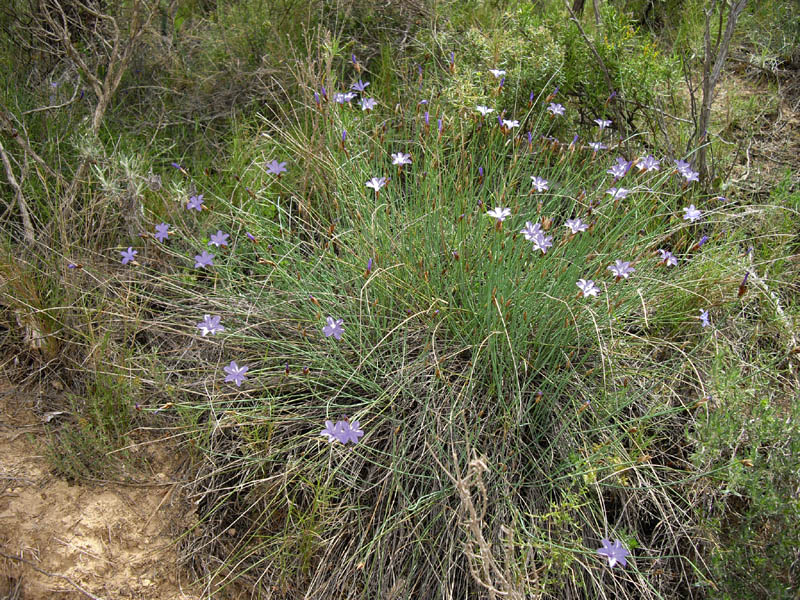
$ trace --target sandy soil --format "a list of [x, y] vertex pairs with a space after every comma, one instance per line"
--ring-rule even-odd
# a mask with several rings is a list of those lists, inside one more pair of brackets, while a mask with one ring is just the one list
[[[159, 461], [162, 470], [140, 485], [101, 484], [72, 484], [52, 475], [42, 453], [44, 430], [42, 420], [31, 408], [31, 399], [21, 397], [12, 387], [0, 385], [0, 600], [74, 599], [84, 598], [155, 600], [195, 600], [201, 597], [176, 565], [176, 553], [171, 535], [187, 520], [185, 506], [180, 500], [180, 483], [176, 482], [168, 464]], [[168, 456], [168, 450], [162, 448], [161, 453]]]

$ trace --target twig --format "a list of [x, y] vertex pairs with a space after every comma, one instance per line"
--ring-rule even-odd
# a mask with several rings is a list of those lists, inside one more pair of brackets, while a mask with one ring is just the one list
[[13, 114], [4, 106], [0, 102], [0, 119], [4, 127], [8, 129], [9, 133], [23, 149], [27, 153], [41, 166], [50, 177], [60, 180], [61, 176], [50, 167], [32, 148], [26, 137], [20, 134], [12, 119]]
[[614, 92], [613, 80], [611, 78], [608, 70], [594, 45], [588, 37], [581, 25], [579, 20], [570, 6], [568, 0], [565, 0], [565, 4], [573, 22], [574, 22], [584, 40], [596, 58], [603, 72], [606, 83], [610, 94]]
[[76, 86], [73, 92], [73, 94], [69, 101], [59, 104], [46, 106], [37, 108], [22, 112], [21, 115], [25, 116], [26, 115], [45, 111], [54, 110], [66, 107], [73, 103], [76, 99], [78, 95], [79, 86]]
[[10, 560], [18, 561], [26, 564], [36, 571], [46, 576], [61, 579], [65, 581], [87, 597], [93, 600], [104, 600], [104, 599], [93, 594], [76, 583], [66, 576], [58, 574], [51, 573], [40, 568], [30, 561], [26, 559], [7, 554], [1, 551], [0, 552], [0, 556]]
[[22, 220], [25, 240], [32, 245], [35, 241], [34, 230], [25, 198], [21, 188], [14, 175], [13, 168], [1, 142], [0, 143], [0, 157], [4, 165], [7, 177], [11, 185], [14, 189]]

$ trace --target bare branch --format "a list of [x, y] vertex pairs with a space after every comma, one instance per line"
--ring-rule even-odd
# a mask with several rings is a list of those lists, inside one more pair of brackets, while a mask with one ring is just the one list
[[29, 211], [21, 187], [16, 178], [9, 158], [1, 141], [0, 143], [0, 158], [3, 162], [8, 180], [11, 185], [14, 189], [23, 225], [23, 230], [24, 238], [28, 243], [33, 244], [35, 240], [34, 230]]

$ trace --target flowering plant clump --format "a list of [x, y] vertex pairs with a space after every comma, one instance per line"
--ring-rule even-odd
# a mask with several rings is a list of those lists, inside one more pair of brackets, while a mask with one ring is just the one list
[[[261, 180], [254, 184], [251, 171], [233, 176], [240, 185], [212, 192], [213, 179], [180, 167], [192, 197], [147, 215], [149, 223], [169, 219], [141, 233], [144, 242], [158, 247], [145, 253], [152, 272], [173, 258], [180, 276], [179, 292], [208, 308], [224, 306], [229, 334], [218, 315], [207, 314], [191, 327], [183, 366], [170, 372], [196, 378], [197, 407], [225, 404], [220, 412], [267, 454], [264, 465], [294, 457], [292, 467], [305, 471], [281, 481], [280, 497], [297, 498], [297, 489], [320, 482], [335, 487], [336, 502], [319, 504], [323, 523], [351, 497], [368, 498], [383, 512], [389, 502], [375, 484], [381, 476], [397, 498], [394, 479], [419, 477], [408, 488], [428, 493], [436, 478], [382, 460], [408, 448], [442, 449], [430, 441], [447, 428], [476, 446], [510, 453], [525, 445], [514, 422], [542, 427], [535, 449], [548, 457], [540, 463], [525, 461], [546, 482], [554, 457], [573, 457], [583, 478], [579, 485], [614, 486], [626, 507], [644, 504], [626, 478], [633, 471], [643, 482], [663, 484], [662, 470], [649, 468], [652, 450], [630, 442], [630, 414], [644, 422], [652, 412], [645, 385], [627, 386], [628, 363], [647, 360], [639, 340], [653, 324], [668, 338], [675, 321], [690, 322], [689, 335], [708, 342], [709, 307], [698, 314], [695, 297], [691, 300], [663, 298], [693, 285], [692, 262], [706, 259], [724, 242], [705, 222], [706, 235], [681, 220], [679, 207], [701, 199], [689, 185], [696, 173], [686, 161], [678, 161], [674, 172], [649, 176], [662, 164], [652, 155], [643, 156], [624, 120], [612, 121], [585, 115], [619, 114], [620, 104], [577, 106], [570, 113], [556, 100], [558, 88], [541, 101], [503, 71], [479, 67], [472, 78], [479, 91], [459, 103], [437, 90], [438, 80], [425, 75], [420, 64], [410, 89], [384, 95], [385, 81], [371, 88], [376, 97], [366, 97], [371, 82], [360, 79], [372, 71], [353, 56], [343, 67], [358, 73], [348, 79], [330, 71], [324, 81], [353, 82], [336, 94], [313, 82], [304, 104], [308, 121], [284, 132], [257, 136], [257, 144], [244, 162]], [[604, 560], [577, 562], [593, 571], [594, 594], [612, 574], [598, 570], [626, 566], [630, 552], [622, 543], [604, 538], [597, 552]], [[443, 419], [433, 432], [413, 421], [443, 398], [454, 406], [453, 414], [475, 414], [487, 425], [469, 433], [459, 419]], [[339, 411], [372, 411], [376, 434], [363, 454], [340, 452], [335, 444], [356, 446], [365, 434], [358, 420], [325, 420], [321, 432], [316, 423]], [[585, 557], [587, 550], [556, 528], [535, 538], [527, 550], [548, 545]], [[611, 520], [600, 505], [586, 504], [598, 539], [597, 524], [635, 521]], [[529, 100], [528, 111], [506, 119], [520, 89]], [[683, 208], [683, 220], [696, 223], [704, 214], [692, 204]], [[126, 271], [132, 289], [143, 281], [147, 268]], [[306, 440], [296, 438], [298, 423], [313, 423]], [[191, 248], [206, 248], [193, 257], [199, 272], [186, 267]], [[121, 253], [123, 265], [133, 262], [137, 253], [132, 247]], [[515, 456], [498, 466], [498, 474], [515, 468]], [[197, 376], [197, 357], [206, 362], [205, 377]], [[457, 76], [454, 53], [450, 53], [449, 76]], [[205, 207], [199, 189], [216, 199]], [[495, 60], [507, 65], [508, 54], [498, 51]], [[620, 403], [636, 403], [633, 411], [620, 410]], [[746, 292], [749, 270], [740, 286], [740, 297]], [[706, 294], [716, 307], [722, 294]], [[292, 177], [278, 180], [292, 163]], [[213, 250], [226, 259], [215, 266]], [[242, 323], [241, 331], [230, 331], [231, 323]], [[332, 538], [333, 548], [350, 542]]]

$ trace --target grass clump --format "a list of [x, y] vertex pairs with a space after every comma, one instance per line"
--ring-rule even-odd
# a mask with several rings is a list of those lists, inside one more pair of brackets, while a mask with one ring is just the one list
[[[703, 335], [697, 314], [707, 301], [687, 288], [692, 269], [660, 265], [658, 249], [674, 249], [681, 264], [692, 259], [704, 228], [682, 220], [685, 204], [705, 201], [666, 169], [646, 171], [617, 156], [621, 140], [605, 132], [614, 153], [559, 142], [550, 135], [557, 123], [542, 102], [518, 116], [521, 127], [503, 126], [466, 105], [454, 112], [433, 99], [421, 104], [414, 93], [394, 111], [384, 100], [371, 112], [331, 100], [343, 85], [300, 110], [292, 127], [264, 127], [242, 149], [257, 161], [287, 161], [287, 172], [270, 174], [264, 190], [221, 197], [203, 176], [191, 179], [210, 211], [195, 212], [164, 197], [175, 233], [165, 244], [146, 241], [134, 270], [161, 311], [148, 313], [146, 329], [186, 349], [165, 363], [167, 380], [177, 381], [184, 396], [173, 404], [203, 460], [195, 491], [202, 528], [191, 547], [197, 570], [224, 584], [237, 580], [320, 594], [380, 594], [398, 586], [424, 598], [484, 592], [497, 584], [513, 594], [574, 594], [620, 586], [594, 554], [602, 538], [620, 539], [636, 558], [626, 582], [640, 598], [669, 595], [675, 584], [654, 584], [649, 572], [666, 568], [688, 590], [685, 560], [700, 560], [688, 526], [672, 516], [692, 510], [686, 500], [692, 487], [680, 464], [666, 461], [690, 417], [680, 386], [700, 400], [680, 355], [657, 359], [654, 342], [634, 361], [625, 346], [661, 326], [666, 344]], [[325, 420], [357, 419], [366, 433], [354, 450], [328, 445], [318, 434]], [[232, 232], [229, 245], [213, 248], [214, 265], [196, 269], [190, 257], [209, 247], [209, 231]], [[223, 369], [231, 361], [249, 368], [241, 387], [225, 383]], [[218, 316], [225, 331], [203, 337], [197, 326], [204, 314]], [[322, 334], [328, 316], [344, 321], [340, 342]], [[601, 297], [578, 298], [578, 279], [594, 279]], [[607, 268], [621, 259], [636, 269], [630, 279], [615, 276]], [[688, 293], [681, 306], [660, 291], [666, 286]], [[539, 251], [520, 231], [540, 226]], [[565, 221], [579, 218], [588, 230], [572, 234]], [[408, 154], [412, 164], [397, 168], [391, 155]], [[548, 189], [533, 190], [531, 177], [546, 179]], [[264, 203], [275, 213], [274, 225], [265, 224]], [[619, 181], [605, 171], [625, 162]], [[645, 373], [659, 374], [660, 387], [653, 388]], [[217, 534], [232, 528], [238, 533], [233, 541]], [[318, 570], [336, 556], [336, 571]]]
[[[261, 113], [231, 114], [229, 133], [176, 127], [183, 137], [175, 147], [166, 135], [171, 125], [138, 132], [125, 105], [114, 107], [104, 143], [92, 165], [74, 245], [39, 261], [35, 247], [19, 260], [32, 273], [58, 272], [64, 300], [46, 305], [64, 370], [85, 379], [85, 394], [70, 398], [74, 419], [52, 437], [54, 464], [69, 477], [105, 477], [141, 419], [155, 419], [190, 448], [198, 471], [189, 488], [199, 522], [181, 541], [184, 558], [215, 595], [242, 586], [255, 594], [295, 597], [552, 597], [701, 598], [734, 591], [743, 574], [731, 559], [772, 568], [766, 587], [778, 595], [792, 583], [789, 531], [798, 518], [791, 500], [792, 443], [776, 435], [796, 378], [793, 281], [797, 209], [791, 174], [770, 199], [709, 196], [692, 181], [692, 166], [674, 162], [671, 149], [654, 149], [656, 132], [623, 134], [652, 122], [634, 115], [673, 76], [671, 63], [612, 5], [602, 14], [604, 26], [585, 25], [630, 112], [624, 123], [609, 104], [606, 80], [584, 66], [592, 49], [571, 22], [555, 23], [556, 6], [508, 5], [498, 22], [510, 27], [486, 33], [453, 8], [449, 29], [427, 33], [406, 53], [387, 27], [354, 40], [325, 31], [325, 11], [291, 23], [288, 67], [262, 71], [261, 44], [285, 44], [270, 35], [284, 20], [255, 20], [262, 3], [248, 1], [211, 10], [197, 4], [181, 8], [171, 35], [215, 33], [209, 45], [186, 48], [187, 89], [195, 69], [224, 64], [186, 94], [215, 99], [240, 56], [248, 72], [275, 76], [243, 105], [270, 96]], [[364, 436], [351, 446], [320, 435], [327, 421], [360, 426]], [[629, 554], [617, 567], [596, 550], [614, 540]], [[503, 90], [488, 68], [504, 68]], [[500, 15], [489, 3], [478, 3], [488, 18]], [[522, 60], [525, 49], [537, 47], [536, 60]], [[343, 335], [327, 335], [340, 318]], [[762, 331], [756, 351], [746, 341]], [[146, 136], [146, 152], [133, 152]]]

